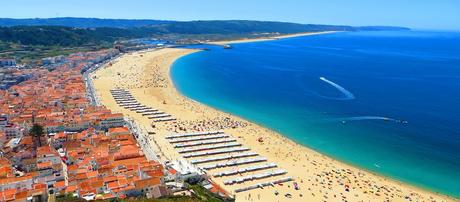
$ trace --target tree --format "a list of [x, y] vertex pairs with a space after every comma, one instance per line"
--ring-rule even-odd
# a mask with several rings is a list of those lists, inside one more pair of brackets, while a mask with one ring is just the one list
[[29, 134], [35, 138], [35, 142], [37, 143], [38, 147], [41, 147], [41, 137], [42, 137], [44, 133], [44, 129], [41, 125], [37, 124], [34, 124], [30, 130]]

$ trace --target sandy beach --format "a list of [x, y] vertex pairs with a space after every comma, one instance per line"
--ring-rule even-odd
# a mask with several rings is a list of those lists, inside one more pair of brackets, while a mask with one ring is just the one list
[[209, 44], [224, 45], [240, 43], [255, 42], [260, 42], [265, 41], [276, 40], [280, 39], [296, 37], [305, 36], [334, 33], [341, 32], [339, 31], [324, 31], [320, 32], [309, 32], [303, 33], [289, 34], [285, 34], [277, 36], [271, 37], [248, 38], [232, 40], [222, 41], [209, 42]]
[[[222, 112], [189, 99], [180, 94], [175, 88], [170, 76], [170, 68], [174, 61], [180, 57], [198, 51], [189, 49], [171, 49], [170, 48], [125, 54], [109, 64], [101, 68], [92, 75], [98, 97], [105, 106], [116, 112], [122, 112], [147, 130], [157, 132], [149, 137], [163, 161], [181, 158], [176, 149], [165, 139], [166, 135], [177, 133], [223, 130], [244, 146], [264, 157], [268, 158], [268, 162], [276, 163], [279, 169], [283, 169], [287, 171], [285, 175], [259, 180], [250, 181], [235, 185], [224, 185], [223, 181], [239, 176], [218, 178], [212, 177], [214, 181], [231, 193], [238, 188], [285, 177], [292, 177], [299, 187], [298, 191], [294, 187], [293, 182], [248, 191], [235, 194], [236, 201], [454, 201], [454, 199], [395, 181], [348, 165], [330, 158], [308, 148], [301, 146], [277, 133], [233, 115]], [[156, 123], [153, 129], [151, 125], [152, 121], [141, 115], [118, 106], [109, 91], [115, 88], [123, 88], [129, 90], [140, 103], [160, 110], [172, 115], [178, 121]], [[220, 168], [209, 171], [211, 174], [231, 168]], [[266, 170], [249, 172], [249, 174], [254, 174], [266, 172]], [[218, 42], [227, 44], [232, 42]], [[290, 198], [284, 195], [291, 194]]]

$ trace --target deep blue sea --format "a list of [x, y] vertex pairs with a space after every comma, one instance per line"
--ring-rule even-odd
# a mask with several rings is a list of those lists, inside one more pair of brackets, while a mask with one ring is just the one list
[[346, 32], [302, 37], [262, 42], [234, 44], [232, 50], [213, 46], [210, 51], [203, 51], [183, 57], [175, 62], [171, 71], [174, 83], [181, 93], [188, 97], [205, 104], [242, 117], [274, 130], [298, 143], [345, 162], [398, 180], [460, 198], [460, 33], [408, 31], [396, 32]]

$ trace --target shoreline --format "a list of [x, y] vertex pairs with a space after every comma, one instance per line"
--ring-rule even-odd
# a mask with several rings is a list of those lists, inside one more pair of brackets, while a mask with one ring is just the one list
[[[333, 156], [321, 153], [321, 152], [299, 143], [285, 136], [279, 132], [275, 129], [260, 123], [254, 122], [256, 121], [251, 121], [245, 118], [235, 114], [228, 112], [222, 110], [205, 104], [184, 95], [174, 87], [175, 90], [182, 96], [192, 102], [199, 104], [228, 115], [236, 117], [240, 119], [245, 120], [257, 126], [268, 130], [272, 132], [280, 138], [290, 142], [296, 146], [305, 148], [325, 157], [344, 165], [350, 166], [356, 169], [364, 171], [376, 176], [392, 182], [401, 186], [405, 186], [412, 189], [433, 194], [442, 197], [446, 198], [453, 201], [460, 201], [460, 198], [456, 198], [452, 196], [445, 194], [421, 185], [418, 186], [402, 180], [393, 178], [374, 171], [363, 168], [358, 165], [354, 164], [350, 162], [340, 160], [333, 157]], [[194, 52], [178, 57], [176, 60], [188, 55], [195, 53]], [[250, 42], [241, 42], [244, 43], [252, 43]], [[195, 52], [202, 51], [203, 50], [199, 50]], [[171, 74], [169, 78], [172, 78]]]
[[225, 45], [242, 43], [246, 43], [259, 42], [276, 40], [290, 38], [300, 37], [304, 36], [308, 36], [324, 34], [330, 34], [334, 33], [343, 32], [344, 31], [323, 31], [319, 32], [309, 32], [301, 33], [289, 34], [285, 34], [277, 36], [269, 37], [249, 38], [238, 39], [234, 40], [214, 41], [208, 42], [208, 44], [221, 45]]
[[[148, 79], [148, 76], [161, 76], [166, 87], [150, 87], [142, 85], [130, 86], [129, 81], [116, 74], [106, 69], [115, 67], [104, 67], [104, 70], [99, 70], [94, 73], [97, 77], [95, 84], [98, 93], [114, 86], [126, 87], [132, 91], [134, 96], [144, 103], [175, 115], [180, 120], [195, 120], [203, 117], [222, 116], [248, 124], [248, 127], [224, 130], [233, 136], [244, 134], [244, 139], [238, 138], [239, 142], [266, 157], [288, 171], [287, 176], [292, 176], [299, 184], [303, 198], [297, 197], [297, 199], [318, 201], [324, 199], [325, 196], [330, 197], [331, 193], [324, 194], [318, 182], [329, 177], [322, 172], [330, 172], [330, 167], [346, 170], [345, 174], [339, 175], [345, 179], [349, 179], [358, 176], [360, 180], [372, 182], [367, 184], [372, 185], [378, 184], [397, 193], [391, 200], [403, 200], [406, 195], [417, 200], [428, 200], [432, 197], [445, 201], [456, 200], [450, 197], [395, 180], [371, 171], [364, 170], [348, 163], [339, 161], [293, 141], [270, 129], [248, 121], [242, 118], [219, 110], [200, 103], [181, 94], [175, 87], [171, 77], [171, 68], [174, 61], [186, 55], [197, 52], [197, 50], [171, 49], [164, 49], [141, 53], [135, 53], [123, 56], [120, 60], [127, 58], [127, 65], [139, 60], [139, 55], [151, 54], [151, 57], [141, 56], [146, 60], [143, 67], [147, 74], [153, 69], [147, 66], [157, 67], [162, 70], [156, 75], [143, 75], [144, 71], [136, 72], [137, 80]], [[343, 185], [330, 185], [331, 192], [337, 194], [343, 192], [345, 197], [352, 200], [384, 200], [384, 194], [377, 196], [372, 190], [373, 194], [369, 194], [373, 186], [365, 187], [366, 189], [359, 188], [365, 182], [361, 183], [348, 192], [344, 192]], [[101, 101], [109, 108], [132, 116], [140, 124], [148, 127], [150, 122], [137, 117], [133, 114], [114, 105], [114, 102], [105, 91]], [[282, 196], [274, 197], [273, 188], [267, 188], [263, 191], [258, 189], [251, 191], [254, 195], [261, 193], [266, 201], [275, 201], [280, 199], [287, 199]], [[165, 155], [172, 159], [178, 156], [168, 143], [161, 140], [163, 134], [158, 133], [160, 137], [155, 138], [161, 147], [165, 147]], [[269, 146], [259, 144], [256, 140], [260, 133], [264, 133], [267, 143], [274, 143]], [[163, 133], [172, 133], [167, 124], [157, 129]], [[244, 200], [247, 192], [237, 195], [237, 201]], [[134, 72], [125, 69], [120, 69], [123, 75], [128, 75]], [[305, 158], [298, 155], [296, 160], [292, 163], [293, 154], [305, 154]], [[149, 61], [159, 57], [165, 57], [160, 60], [161, 64]], [[162, 106], [162, 99], [167, 99], [168, 106]], [[300, 192], [288, 187], [290, 194]], [[301, 163], [313, 163], [317, 165], [304, 165], [299, 168]], [[278, 155], [274, 155], [269, 151], [278, 151]], [[286, 190], [277, 186], [276, 190]], [[100, 81], [104, 76], [109, 79]], [[292, 149], [288, 149], [287, 145], [292, 145]], [[217, 183], [222, 184], [221, 180], [217, 179]], [[103, 83], [111, 85], [105, 87]], [[192, 113], [185, 113], [189, 109]], [[123, 68], [122, 64], [116, 67]], [[307, 179], [302, 175], [308, 175]], [[284, 159], [280, 157], [284, 154]], [[315, 178], [315, 174], [320, 176]], [[223, 186], [226, 190], [228, 186]], [[184, 112], [183, 116], [180, 112]], [[307, 185], [312, 181], [311, 185]], [[353, 174], [346, 174], [348, 172]]]

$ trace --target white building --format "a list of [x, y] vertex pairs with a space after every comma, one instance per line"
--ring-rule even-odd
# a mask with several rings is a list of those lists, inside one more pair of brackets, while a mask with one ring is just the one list
[[4, 129], [2, 129], [8, 139], [15, 138], [19, 138], [23, 137], [24, 133], [24, 129], [21, 127], [17, 125], [11, 124], [7, 124], [7, 125], [2, 128]]
[[0, 67], [13, 67], [17, 65], [16, 62], [16, 60], [14, 59], [0, 59]]

